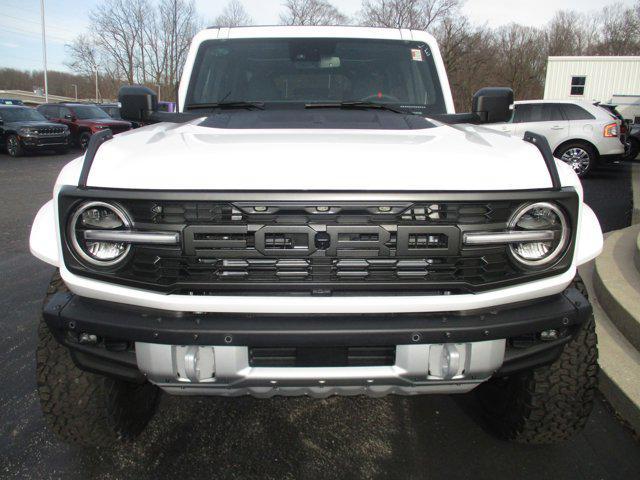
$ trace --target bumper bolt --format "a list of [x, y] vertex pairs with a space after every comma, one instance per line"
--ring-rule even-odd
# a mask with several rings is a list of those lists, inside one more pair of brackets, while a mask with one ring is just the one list
[[483, 334], [485, 335], [483, 336], [489, 336], [490, 333], [489, 330], [484, 330]]
[[233, 339], [231, 335], [226, 335], [224, 339], [225, 343], [229, 344], [232, 343]]
[[199, 336], [198, 334], [194, 334], [193, 337], [194, 340], [198, 340]]
[[68, 323], [68, 327], [70, 330], [74, 330], [76, 326], [75, 323], [76, 322], [71, 321]]
[[445, 336], [446, 338], [450, 338], [451, 336], [451, 332], [445, 332]]
[[568, 325], [569, 323], [569, 319], [568, 317], [564, 317], [562, 321], [563, 325]]
[[412, 334], [411, 340], [414, 342], [419, 342], [421, 339], [421, 335], [419, 333], [416, 333]]
[[158, 332], [154, 332], [153, 335], [154, 338], [158, 338], [159, 337], [159, 333]]

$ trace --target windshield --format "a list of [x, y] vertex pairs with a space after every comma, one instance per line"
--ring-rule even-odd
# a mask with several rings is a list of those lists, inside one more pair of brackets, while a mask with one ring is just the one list
[[81, 106], [74, 106], [73, 109], [74, 113], [78, 119], [110, 119], [109, 115], [99, 107], [91, 105], [83, 105]]
[[120, 118], [119, 107], [111, 106], [102, 106], [99, 108], [106, 112], [109, 116], [116, 119]]
[[44, 116], [34, 109], [29, 108], [25, 107], [26, 108], [8, 108], [0, 109], [0, 117], [6, 122], [29, 121], [42, 121], [46, 122], [48, 121]]
[[358, 39], [261, 39], [216, 40], [204, 42], [199, 50], [187, 96], [186, 109], [191, 105], [226, 102], [265, 102], [267, 108], [288, 105], [316, 103], [335, 103], [351, 101], [375, 102], [422, 114], [446, 113], [443, 96], [432, 55], [428, 47], [423, 43], [406, 41]]

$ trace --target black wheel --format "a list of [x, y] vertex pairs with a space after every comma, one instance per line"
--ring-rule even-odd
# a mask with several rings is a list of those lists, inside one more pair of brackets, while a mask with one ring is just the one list
[[91, 138], [91, 133], [89, 132], [82, 132], [78, 138], [78, 143], [79, 147], [83, 150], [86, 150], [88, 146], [89, 142]]
[[[159, 393], [158, 388], [148, 383], [140, 385], [122, 381], [86, 372], [76, 367], [67, 349], [56, 340], [44, 320], [40, 318], [36, 356], [37, 364], [37, 385], [42, 412], [49, 427], [65, 441], [79, 445], [93, 447], [110, 445], [115, 442], [131, 440], [141, 433], [155, 412]], [[55, 293], [68, 290], [57, 272], [53, 276], [44, 302]]]
[[555, 156], [572, 167], [576, 174], [581, 178], [585, 177], [595, 168], [597, 160], [597, 153], [590, 145], [583, 142], [573, 142], [560, 146], [556, 152]]
[[[476, 392], [489, 426], [500, 438], [528, 444], [553, 444], [566, 440], [583, 429], [591, 412], [597, 383], [598, 368], [597, 361], [597, 340], [594, 321], [593, 317], [584, 323], [571, 341], [564, 346], [561, 355], [554, 363], [516, 374], [506, 378], [493, 379], [479, 387]], [[574, 285], [578, 290], [587, 293], [582, 282], [577, 279]]]
[[629, 151], [627, 156], [626, 159], [631, 160], [635, 160], [638, 156], [640, 153], [640, 140], [634, 138], [630, 138], [629, 141]]
[[12, 134], [6, 137], [6, 150], [8, 154], [12, 157], [19, 157], [24, 155], [24, 150], [17, 136]]

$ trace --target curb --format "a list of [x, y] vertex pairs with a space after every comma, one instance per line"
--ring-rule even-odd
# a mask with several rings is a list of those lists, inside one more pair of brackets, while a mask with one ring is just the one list
[[640, 226], [636, 225], [610, 233], [605, 240], [603, 251], [595, 261], [595, 269], [592, 279], [595, 293], [600, 304], [606, 312], [609, 319], [613, 322], [615, 326], [636, 349], [640, 352], [640, 271], [636, 270], [636, 266], [634, 260]]
[[636, 433], [640, 433], [640, 354], [620, 332], [606, 314], [595, 295], [593, 280], [594, 276], [594, 261], [580, 267], [580, 274], [587, 288], [595, 319], [598, 338], [600, 372], [599, 373], [599, 389], [614, 409], [631, 427]]
[[632, 173], [631, 177], [632, 187], [633, 206], [632, 219], [632, 224], [640, 224], [640, 162], [634, 161], [632, 164]]

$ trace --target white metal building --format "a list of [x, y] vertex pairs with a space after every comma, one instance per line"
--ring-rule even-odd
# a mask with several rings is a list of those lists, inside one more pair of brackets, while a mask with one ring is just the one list
[[[564, 100], [577, 99], [598, 101], [607, 103], [613, 101], [615, 97], [623, 97], [634, 103], [631, 99], [635, 96], [640, 101], [640, 56], [576, 56], [572, 57], [549, 57], [545, 87], [544, 100]], [[625, 112], [620, 108], [621, 113], [626, 117], [633, 119], [635, 115], [632, 111]]]

